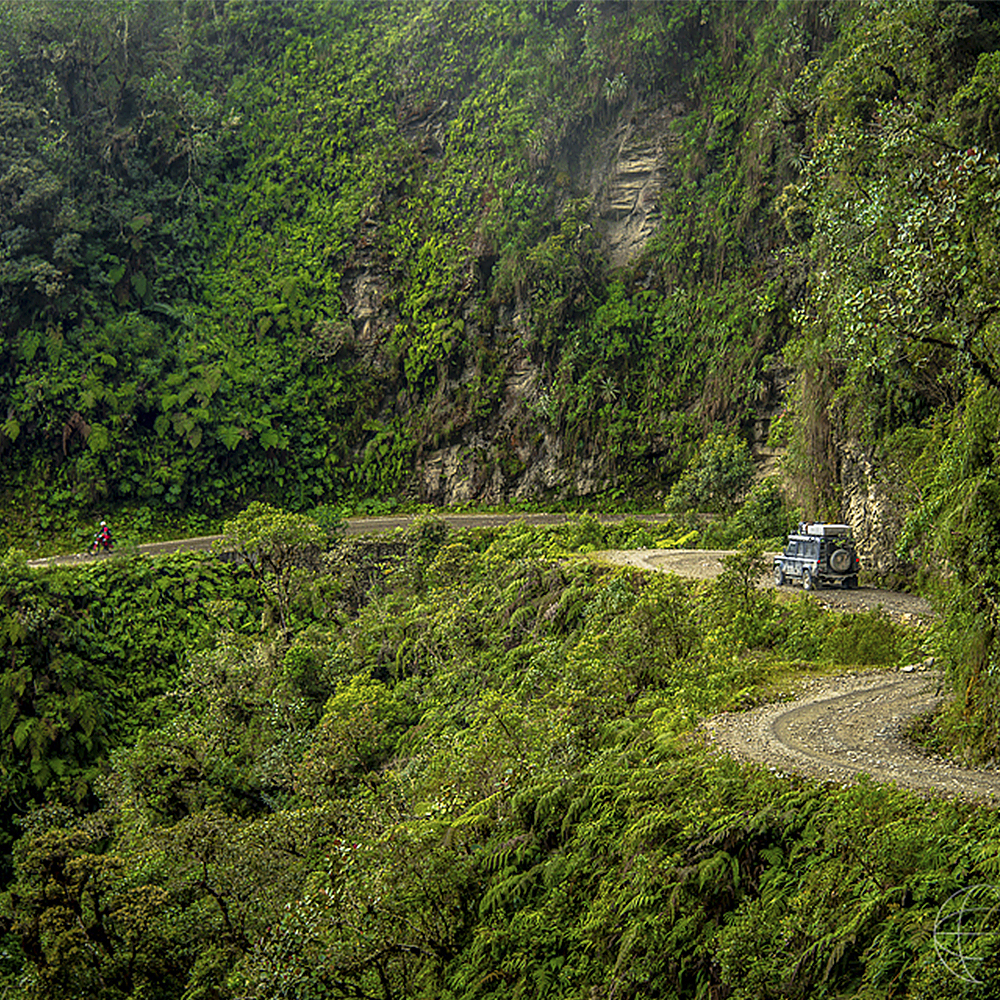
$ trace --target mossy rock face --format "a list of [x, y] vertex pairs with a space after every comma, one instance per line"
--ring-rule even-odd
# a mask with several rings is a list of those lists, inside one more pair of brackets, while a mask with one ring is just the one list
[[[23, 44], [11, 53], [8, 146], [33, 195], [18, 202], [12, 264], [28, 275], [22, 296], [0, 295], [7, 337], [0, 362], [4, 436], [19, 502], [41, 476], [50, 488], [18, 509], [37, 522], [66, 503], [112, 505], [139, 497], [172, 509], [208, 509], [223, 517], [233, 497], [293, 498], [304, 509], [343, 494], [397, 495], [419, 482], [421, 456], [453, 445], [490, 450], [509, 423], [522, 440], [536, 439], [530, 454], [492, 456], [495, 475], [455, 468], [439, 492], [443, 497], [536, 494], [559, 487], [587, 493], [623, 479], [663, 484], [673, 471], [643, 456], [686, 447], [701, 430], [677, 416], [702, 405], [704, 380], [695, 355], [723, 357], [745, 329], [730, 288], [710, 312], [734, 315], [729, 332], [697, 345], [705, 301], [679, 312], [671, 288], [698, 289], [707, 273], [718, 291], [720, 222], [702, 209], [718, 201], [718, 191], [696, 191], [709, 165], [696, 162], [709, 109], [712, 148], [721, 154], [745, 113], [720, 80], [710, 102], [691, 92], [664, 53], [685, 50], [692, 31], [740, 38], [745, 16], [735, 7], [700, 23], [700, 14], [648, 5], [580, 17], [568, 6], [462, 5], [442, 16], [435, 3], [417, 2], [362, 17], [359, 9], [305, 3], [278, 16], [262, 8], [222, 12], [212, 28], [185, 9], [134, 12], [126, 52], [112, 10], [95, 15], [86, 117], [77, 98], [53, 106], [48, 119], [27, 109], [45, 104], [34, 69], [38, 36], [70, 45], [74, 28], [56, 5], [16, 9], [8, 28]], [[704, 404], [712, 419], [737, 417], [727, 393], [757, 362], [736, 357]], [[184, 37], [201, 52], [171, 75], [158, 73], [166, 37]], [[79, 156], [34, 162], [26, 150], [58, 148], [57, 135], [74, 133]], [[103, 115], [123, 122], [123, 148], [106, 157], [105, 136], [91, 124]], [[534, 379], [525, 410], [509, 414], [521, 369]], [[62, 367], [68, 357], [91, 359], [83, 388]], [[92, 430], [85, 446], [58, 433], [75, 419]], [[607, 77], [624, 44], [646, 53]], [[55, 205], [69, 188], [76, 192], [73, 212]], [[468, 399], [449, 387], [478, 377]], [[86, 181], [103, 170], [116, 182], [96, 187]], [[109, 102], [129, 94], [125, 119]], [[26, 366], [38, 369], [30, 388], [20, 380]], [[28, 203], [55, 220], [50, 233]]]

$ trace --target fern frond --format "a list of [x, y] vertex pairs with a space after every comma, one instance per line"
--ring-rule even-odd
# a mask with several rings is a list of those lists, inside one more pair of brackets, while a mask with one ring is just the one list
[[623, 837], [627, 849], [636, 850], [647, 846], [665, 842], [674, 828], [673, 815], [665, 810], [661, 809], [649, 812], [625, 830]]

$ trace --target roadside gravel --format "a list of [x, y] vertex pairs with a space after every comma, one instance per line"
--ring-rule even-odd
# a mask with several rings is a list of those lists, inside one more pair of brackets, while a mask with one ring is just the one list
[[[907, 726], [914, 717], [932, 711], [943, 699], [940, 674], [916, 663], [898, 671], [857, 672], [806, 680], [788, 700], [740, 712], [724, 713], [704, 721], [696, 731], [721, 751], [743, 761], [760, 764], [779, 774], [793, 772], [826, 781], [848, 784], [865, 775], [876, 781], [892, 783], [917, 792], [1000, 804], [1000, 769], [969, 770], [947, 759], [923, 753], [906, 736]], [[724, 551], [686, 550], [639, 550], [630, 552], [601, 552], [592, 554], [599, 560], [696, 579], [709, 579], [721, 573]], [[918, 627], [931, 621], [932, 610], [926, 601], [912, 595], [861, 587], [857, 591], [821, 590], [813, 596], [823, 604], [841, 610], [868, 610], [880, 607], [896, 620]], [[770, 576], [761, 579], [761, 586], [774, 587]]]

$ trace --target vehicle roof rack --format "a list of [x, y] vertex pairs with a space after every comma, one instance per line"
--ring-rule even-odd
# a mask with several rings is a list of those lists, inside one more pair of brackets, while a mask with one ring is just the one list
[[845, 537], [851, 535], [851, 529], [849, 525], [817, 522], [801, 522], [799, 525], [799, 534], [805, 534], [823, 537]]

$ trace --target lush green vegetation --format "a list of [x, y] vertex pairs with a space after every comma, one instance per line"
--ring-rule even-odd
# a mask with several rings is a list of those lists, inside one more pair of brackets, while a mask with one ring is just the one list
[[[477, 474], [517, 485], [527, 441], [557, 433], [571, 466], [597, 460], [604, 485], [661, 485], [681, 468], [693, 437], [714, 420], [737, 422], [750, 416], [762, 357], [775, 352], [787, 334], [787, 309], [767, 276], [746, 279], [752, 255], [739, 247], [767, 192], [718, 200], [720, 184], [738, 191], [741, 166], [725, 152], [725, 142], [770, 99], [771, 79], [735, 95], [706, 144], [703, 100], [715, 100], [739, 75], [764, 5], [732, 5], [724, 15], [734, 40], [717, 67], [700, 4], [451, 3], [155, 4], [130, 1], [117, 4], [6, 4], [3, 61], [7, 203], [0, 285], [7, 334], [0, 359], [3, 449], [17, 511], [8, 530], [20, 541], [72, 525], [74, 514], [118, 504], [155, 510], [194, 509], [206, 515], [261, 494], [304, 509], [342, 497], [400, 493], [424, 451], [494, 430], [511, 366], [507, 312], [514, 308], [529, 319], [520, 339], [541, 379], [540, 393], [508, 439], [474, 458]], [[683, 128], [684, 184], [668, 196], [664, 226], [644, 277], [611, 281], [590, 216], [592, 205], [567, 171], [563, 149], [599, 139], [621, 110], [694, 86]], [[372, 322], [359, 320], [351, 280], [359, 271], [371, 274], [380, 302]], [[714, 259], [725, 242], [728, 264]]]
[[[965, 985], [935, 959], [933, 915], [955, 889], [997, 878], [993, 812], [872, 787], [824, 788], [710, 757], [692, 733], [699, 717], [779, 693], [801, 672], [935, 655], [957, 695], [929, 725], [929, 739], [974, 761], [1000, 758], [1000, 360], [997, 305], [1000, 7], [944, 0], [727, 2], [620, 0], [316, 0], [254, 4], [241, 0], [0, 0], [0, 531], [18, 550], [83, 545], [95, 514], [113, 511], [121, 537], [222, 528], [247, 561], [113, 559], [94, 567], [36, 573], [13, 548], [0, 559], [0, 829], [5, 862], [0, 973], [5, 993], [26, 998], [525, 996], [867, 997], [994, 996], [997, 949]], [[900, 632], [878, 613], [842, 620], [804, 599], [780, 604], [753, 589], [754, 554], [795, 516], [838, 516], [844, 444], [863, 450], [906, 516], [898, 548], [942, 611], [932, 636]], [[616, 500], [659, 495], [677, 523], [606, 528], [584, 516], [559, 529], [450, 533], [431, 519], [405, 537], [334, 545], [341, 513], [427, 499], [416, 473], [435, 452], [456, 448], [473, 498], [509, 499], [547, 446], [560, 454], [565, 486], [544, 499], [572, 503], [577, 482]], [[659, 129], [670, 159], [654, 237], [626, 268], [609, 267], [586, 163], [627, 128]], [[584, 554], [619, 545], [738, 545], [755, 537], [716, 585], [696, 587], [594, 564]], [[749, 434], [784, 383], [790, 387], [771, 439], [788, 447], [784, 482], [750, 483]]]
[[[46, 727], [91, 733], [72, 744], [9, 742], [4, 768], [20, 829], [3, 913], [5, 989], [24, 997], [349, 997], [522, 995], [729, 996], [973, 996], [939, 964], [931, 936], [936, 910], [957, 888], [996, 876], [994, 812], [874, 786], [825, 786], [738, 764], [708, 752], [692, 731], [701, 716], [785, 692], [800, 673], [907, 662], [926, 653], [927, 635], [893, 626], [880, 612], [845, 617], [825, 612], [806, 594], [784, 601], [754, 587], [760, 549], [744, 548], [716, 582], [696, 584], [593, 562], [585, 554], [595, 549], [669, 543], [673, 527], [630, 522], [612, 528], [582, 517], [558, 527], [451, 531], [431, 518], [404, 534], [342, 542], [321, 557], [306, 523], [258, 506], [230, 524], [231, 537], [260, 556], [261, 576], [207, 559], [113, 560], [94, 570], [54, 570], [28, 579], [9, 556], [4, 589], [34, 587], [55, 613], [70, 593], [126, 593], [150, 607], [150, 589], [199, 601], [211, 611], [180, 660], [161, 637], [163, 655], [132, 693], [127, 719], [87, 721], [71, 715], [72, 692], [51, 690]], [[46, 676], [32, 659], [32, 638], [7, 625], [3, 640], [29, 690]], [[164, 600], [130, 628], [129, 648], [161, 633], [174, 606]], [[76, 640], [69, 624], [49, 633], [66, 660]], [[275, 527], [301, 530], [295, 551], [275, 548]], [[45, 710], [24, 701], [4, 732]], [[93, 703], [102, 708], [114, 695], [93, 683]]]
[[220, 621], [259, 621], [261, 602], [243, 569], [186, 556], [156, 562], [134, 558], [39, 574], [26, 566], [23, 555], [11, 549], [3, 559], [0, 606], [4, 669], [0, 679], [0, 730], [4, 735], [0, 758], [0, 819], [7, 849], [13, 821], [31, 801], [48, 794], [79, 804], [91, 797], [98, 765], [116, 745], [131, 743], [145, 727], [157, 723], [168, 706], [155, 700], [174, 684], [189, 656], [206, 643], [211, 645]]
[[953, 629], [942, 653], [961, 699], [944, 713], [951, 736], [974, 760], [998, 756], [1000, 737], [996, 714], [997, 606], [996, 438], [998, 413], [996, 223], [998, 164], [991, 85], [1000, 37], [993, 7], [913, 2], [860, 11], [841, 34], [811, 92], [812, 144], [800, 179], [781, 196], [788, 229], [812, 269], [808, 295], [798, 313], [802, 333], [793, 350], [804, 375], [800, 382], [799, 421], [792, 440], [815, 503], [836, 502], [834, 441], [855, 438], [879, 453], [910, 515], [898, 551], [951, 574], [941, 599]]

